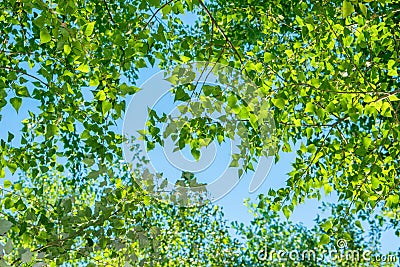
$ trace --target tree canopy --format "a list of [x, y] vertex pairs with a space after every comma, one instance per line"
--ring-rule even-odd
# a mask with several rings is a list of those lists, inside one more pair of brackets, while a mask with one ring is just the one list
[[[9, 105], [17, 112], [26, 111], [27, 117], [20, 122], [20, 131], [10, 131], [3, 123], [0, 156], [0, 178], [4, 178], [0, 193], [0, 266], [134, 266], [139, 263], [143, 266], [265, 266], [257, 257], [260, 247], [296, 249], [317, 248], [334, 248], [340, 238], [346, 238], [349, 248], [379, 250], [378, 238], [385, 227], [393, 230], [400, 236], [399, 134], [400, 2], [393, 0], [306, 1], [252, 0], [229, 2], [218, 0], [164, 0], [116, 0], [88, 1], [82, 0], [2, 0], [0, 5], [0, 123]], [[124, 115], [127, 97], [136, 94], [139, 70], [155, 65], [162, 69], [169, 69], [191, 62], [219, 63], [237, 70], [255, 85], [251, 94], [209, 85], [199, 87], [188, 84], [173, 88], [176, 104], [189, 106], [182, 113], [196, 113], [190, 103], [207, 103], [214, 107], [225, 104], [238, 121], [229, 125], [246, 133], [247, 146], [232, 158], [232, 165], [243, 161], [242, 172], [251, 172], [261, 155], [274, 155], [278, 161], [280, 155], [295, 150], [297, 156], [283, 188], [266, 191], [250, 209], [254, 212], [254, 220], [248, 228], [238, 223], [233, 226], [238, 236], [233, 235], [220, 210], [209, 203], [199, 207], [181, 207], [158, 201], [139, 184], [147, 170], [141, 166], [132, 166], [123, 162], [122, 144], [127, 139], [116, 130]], [[189, 119], [175, 135], [177, 150], [189, 146], [194, 157], [199, 158], [198, 150], [214, 141], [222, 142], [235, 137], [224, 124], [199, 116]], [[334, 192], [340, 201], [327, 206], [331, 211], [331, 217], [318, 219], [316, 228], [310, 229], [279, 220], [280, 211], [289, 219], [295, 207], [311, 198], [319, 198]], [[161, 122], [174, 123], [161, 114], [150, 110], [151, 117], [145, 137], [149, 149], [162, 144], [163, 134], [157, 127]], [[276, 148], [272, 150], [261, 133], [266, 111], [273, 116], [275, 127], [272, 139]], [[319, 265], [330, 266], [328, 260], [315, 263], [305, 261], [304, 266]], [[359, 267], [383, 264], [359, 261]], [[371, 231], [363, 230], [362, 222], [371, 225]], [[332, 265], [349, 266], [345, 260]], [[366, 231], [370, 239], [359, 238]], [[276, 261], [276, 266], [288, 266]]]

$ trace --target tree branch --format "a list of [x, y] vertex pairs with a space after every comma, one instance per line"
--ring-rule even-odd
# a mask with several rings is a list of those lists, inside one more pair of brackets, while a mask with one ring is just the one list
[[4, 66], [0, 66], [0, 69], [3, 69], [11, 71], [15, 71], [22, 74], [30, 77], [38, 81], [47, 87], [49, 87], [49, 84], [38, 78], [37, 77], [23, 71], [18, 69], [14, 69], [10, 67]]
[[103, 0], [104, 3], [108, 14], [111, 21], [115, 26], [116, 22], [114, 20], [109, 8], [107, 3], [106, 0]]
[[146, 29], [150, 23], [159, 12], [166, 6], [170, 4], [176, 0], [171, 0], [169, 1], [164, 4], [153, 13], [153, 14], [147, 22], [144, 27], [144, 29]]

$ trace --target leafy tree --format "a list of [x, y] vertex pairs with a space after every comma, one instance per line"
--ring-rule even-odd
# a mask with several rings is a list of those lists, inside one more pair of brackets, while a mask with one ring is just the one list
[[[269, 191], [260, 201], [262, 217], [252, 225], [278, 224], [275, 231], [289, 227], [279, 225], [273, 212], [282, 211], [287, 216], [307, 198], [321, 198], [323, 193], [336, 192], [339, 197], [341, 210], [326, 221], [322, 221], [324, 233], [315, 238], [302, 228], [295, 228], [301, 237], [321, 246], [333, 246], [333, 240], [326, 244], [326, 233], [348, 234], [355, 247], [362, 245], [353, 226], [353, 217], [370, 218], [377, 209], [381, 215], [376, 221], [385, 221], [399, 234], [399, 97], [399, 4], [395, 1], [237, 1], [233, 4], [218, 0], [206, 2], [200, 0], [170, 1], [84, 1], [4, 0], [0, 4], [0, 111], [8, 104], [18, 112], [30, 110], [27, 118], [22, 121], [21, 132], [6, 133], [7, 137], [0, 140], [0, 178], [14, 174], [20, 178], [15, 183], [5, 179], [1, 197], [0, 233], [2, 241], [0, 265], [79, 265], [157, 264], [161, 266], [176, 265], [179, 260], [185, 265], [220, 265], [252, 261], [248, 251], [239, 259], [236, 253], [244, 250], [229, 235], [219, 213], [209, 206], [181, 209], [154, 201], [138, 183], [145, 173], [141, 166], [121, 165], [123, 137], [116, 133], [116, 124], [123, 116], [126, 96], [134, 94], [138, 89], [135, 85], [139, 69], [158, 63], [162, 69], [191, 61], [204, 61], [225, 64], [240, 70], [256, 85], [255, 95], [268, 102], [275, 121], [279, 152], [289, 152], [298, 145], [297, 156], [284, 188]], [[270, 153], [259, 133], [263, 114], [237, 97], [234, 89], [223, 91], [215, 87], [204, 87], [199, 90], [187, 85], [174, 90], [176, 103], [185, 103], [205, 96], [217, 103], [224, 102], [229, 105], [235, 96], [240, 122], [234, 126], [248, 132], [250, 148], [242, 150], [236, 161], [244, 160], [244, 171], [252, 170], [252, 165], [259, 156]], [[195, 156], [198, 148], [210, 142], [190, 142], [207, 139], [222, 141], [233, 136], [216, 123], [215, 128], [224, 131], [210, 132], [204, 136], [187, 136], [177, 143], [179, 150], [189, 143]], [[191, 13], [199, 18], [189, 27], [181, 15]], [[292, 241], [290, 229], [281, 236], [282, 243]], [[203, 123], [193, 123], [191, 131], [202, 130]], [[292, 244], [301, 248], [299, 241]]]
[[[237, 223], [233, 224], [244, 244], [244, 251], [238, 261], [238, 266], [365, 266], [395, 266], [397, 257], [396, 251], [384, 256], [379, 252], [382, 221], [372, 217], [368, 219], [368, 231], [363, 227], [357, 217], [353, 215], [346, 215], [346, 219], [341, 220], [341, 224], [334, 226], [332, 218], [316, 218], [316, 226], [308, 228], [300, 224], [295, 224], [289, 221], [282, 221], [281, 216], [275, 211], [271, 209], [271, 203], [266, 203], [261, 194], [259, 204], [248, 203], [249, 209], [254, 215], [253, 221], [247, 226]], [[342, 218], [347, 209], [340, 204], [325, 204], [323, 210], [331, 212], [334, 218]]]
[[[334, 191], [347, 205], [347, 214], [366, 210], [371, 214], [377, 210], [393, 221], [393, 229], [400, 233], [396, 220], [399, 209], [399, 146], [398, 141], [399, 111], [399, 45], [399, 4], [395, 1], [325, 1], [321, 2], [301, 1], [239, 1], [232, 4], [223, 1], [199, 2], [198, 19], [193, 27], [188, 29], [180, 26], [179, 22], [169, 27], [169, 33], [180, 38], [173, 39], [164, 47], [167, 64], [179, 58], [183, 61], [209, 61], [222, 63], [242, 70], [258, 87], [257, 93], [270, 101], [276, 125], [276, 135], [280, 152], [290, 152], [296, 146], [297, 157], [284, 187], [270, 192], [265, 196], [273, 201], [273, 210], [282, 210], [288, 217], [296, 206], [309, 198], [319, 198]], [[259, 138], [256, 125], [252, 124], [251, 113], [258, 120], [261, 113], [251, 112], [242, 118], [254, 149], [240, 155], [242, 159], [257, 158], [264, 148], [261, 142], [253, 141]], [[226, 91], [222, 96], [213, 96], [218, 100], [227, 98], [233, 91]], [[204, 89], [195, 93], [199, 97], [207, 94]], [[334, 224], [338, 224], [340, 219], [336, 218]], [[185, 90], [190, 93], [191, 87]]]
[[[148, 25], [152, 18], [151, 10], [160, 6], [158, 2], [134, 1], [107, 2], [69, 1], [52, 2], [36, 1], [6, 1], [0, 3], [0, 23], [2, 42], [0, 47], [1, 95], [1, 108], [11, 104], [16, 111], [38, 106], [22, 123], [21, 138], [15, 133], [9, 133], [7, 140], [1, 140], [0, 175], [4, 177], [9, 172], [20, 178], [15, 183], [5, 180], [1, 201], [1, 228], [2, 242], [0, 264], [50, 266], [86, 264], [93, 265], [147, 264], [161, 259], [160, 264], [176, 261], [191, 252], [194, 261], [201, 259], [191, 240], [210, 240], [197, 246], [210, 256], [210, 249], [226, 238], [221, 232], [218, 220], [207, 217], [211, 207], [183, 210], [157, 203], [137, 185], [136, 180], [144, 174], [138, 168], [132, 176], [129, 171], [131, 167], [119, 164], [122, 158], [121, 145], [123, 137], [115, 132], [115, 122], [122, 117], [125, 106], [125, 98], [138, 90], [132, 83], [137, 77], [138, 69], [155, 60], [154, 47], [163, 36], [154, 36], [154, 32]], [[168, 259], [170, 246], [177, 256]], [[205, 225], [214, 231], [211, 235]]]

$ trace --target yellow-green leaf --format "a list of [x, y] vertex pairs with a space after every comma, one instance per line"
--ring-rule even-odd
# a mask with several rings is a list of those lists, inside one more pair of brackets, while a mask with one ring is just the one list
[[315, 105], [312, 103], [310, 102], [306, 104], [305, 112], [314, 113], [315, 109]]
[[192, 58], [182, 55], [181, 58], [182, 62], [184, 62], [185, 63], [190, 61], [191, 59]]
[[47, 30], [45, 29], [44, 29], [40, 31], [40, 40], [41, 44], [43, 44], [49, 42], [51, 40], [51, 36]]
[[87, 36], [88, 36], [92, 35], [94, 28], [95, 22], [91, 22], [87, 24], [86, 27], [84, 34]]
[[268, 63], [269, 62], [273, 59], [273, 54], [268, 52], [265, 52], [264, 55], [264, 62]]
[[330, 242], [330, 238], [327, 234], [323, 234], [321, 237], [319, 244], [322, 245], [328, 244]]
[[65, 45], [63, 46], [64, 50], [64, 53], [67, 55], [69, 55], [71, 51], [71, 47], [69, 45]]
[[281, 98], [277, 98], [279, 99], [272, 99], [272, 103], [277, 107], [280, 109], [283, 109], [285, 106], [285, 100]]
[[360, 9], [365, 17], [366, 15], [367, 17], [367, 8], [364, 4], [360, 3], [359, 4]]
[[354, 12], [354, 8], [353, 4], [345, 0], [346, 1], [343, 1], [342, 11], [344, 19], [345, 18], [348, 16], [353, 12]]
[[111, 103], [107, 101], [103, 101], [102, 104], [102, 110], [103, 114], [106, 114], [112, 107], [112, 103]]
[[12, 186], [12, 182], [8, 180], [5, 180], [3, 184], [4, 188], [8, 188]]
[[377, 189], [379, 186], [380, 182], [378, 178], [374, 177], [371, 178], [372, 189]]
[[87, 73], [89, 72], [89, 66], [86, 64], [81, 64], [77, 69], [77, 70], [82, 72]]

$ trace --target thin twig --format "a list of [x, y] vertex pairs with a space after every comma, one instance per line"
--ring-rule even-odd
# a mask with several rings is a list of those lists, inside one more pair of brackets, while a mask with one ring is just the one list
[[161, 7], [156, 10], [147, 22], [144, 27], [145, 30], [147, 28], [149, 24], [160, 11], [166, 6], [170, 4], [176, 0], [171, 0], [169, 1], [161, 6]]
[[0, 66], [0, 69], [5, 69], [11, 71], [15, 71], [22, 74], [30, 77], [38, 81], [43, 84], [47, 87], [49, 87], [49, 84], [38, 78], [30, 74], [18, 69], [14, 69], [6, 66]]
[[[234, 52], [237, 56], [243, 67], [244, 67], [244, 63], [242, 58], [240, 54], [233, 44], [222, 29], [218, 24], [217, 22], [211, 13], [202, 0], [199, 0], [199, 2], [202, 7], [205, 11], [212, 22], [224, 38], [225, 40], [233, 50]], [[249, 76], [246, 69], [245, 70], [246, 74]]]
[[107, 3], [106, 0], [103, 0], [104, 3], [108, 14], [111, 21], [115, 26], [116, 22], [114, 20], [109, 8]]

